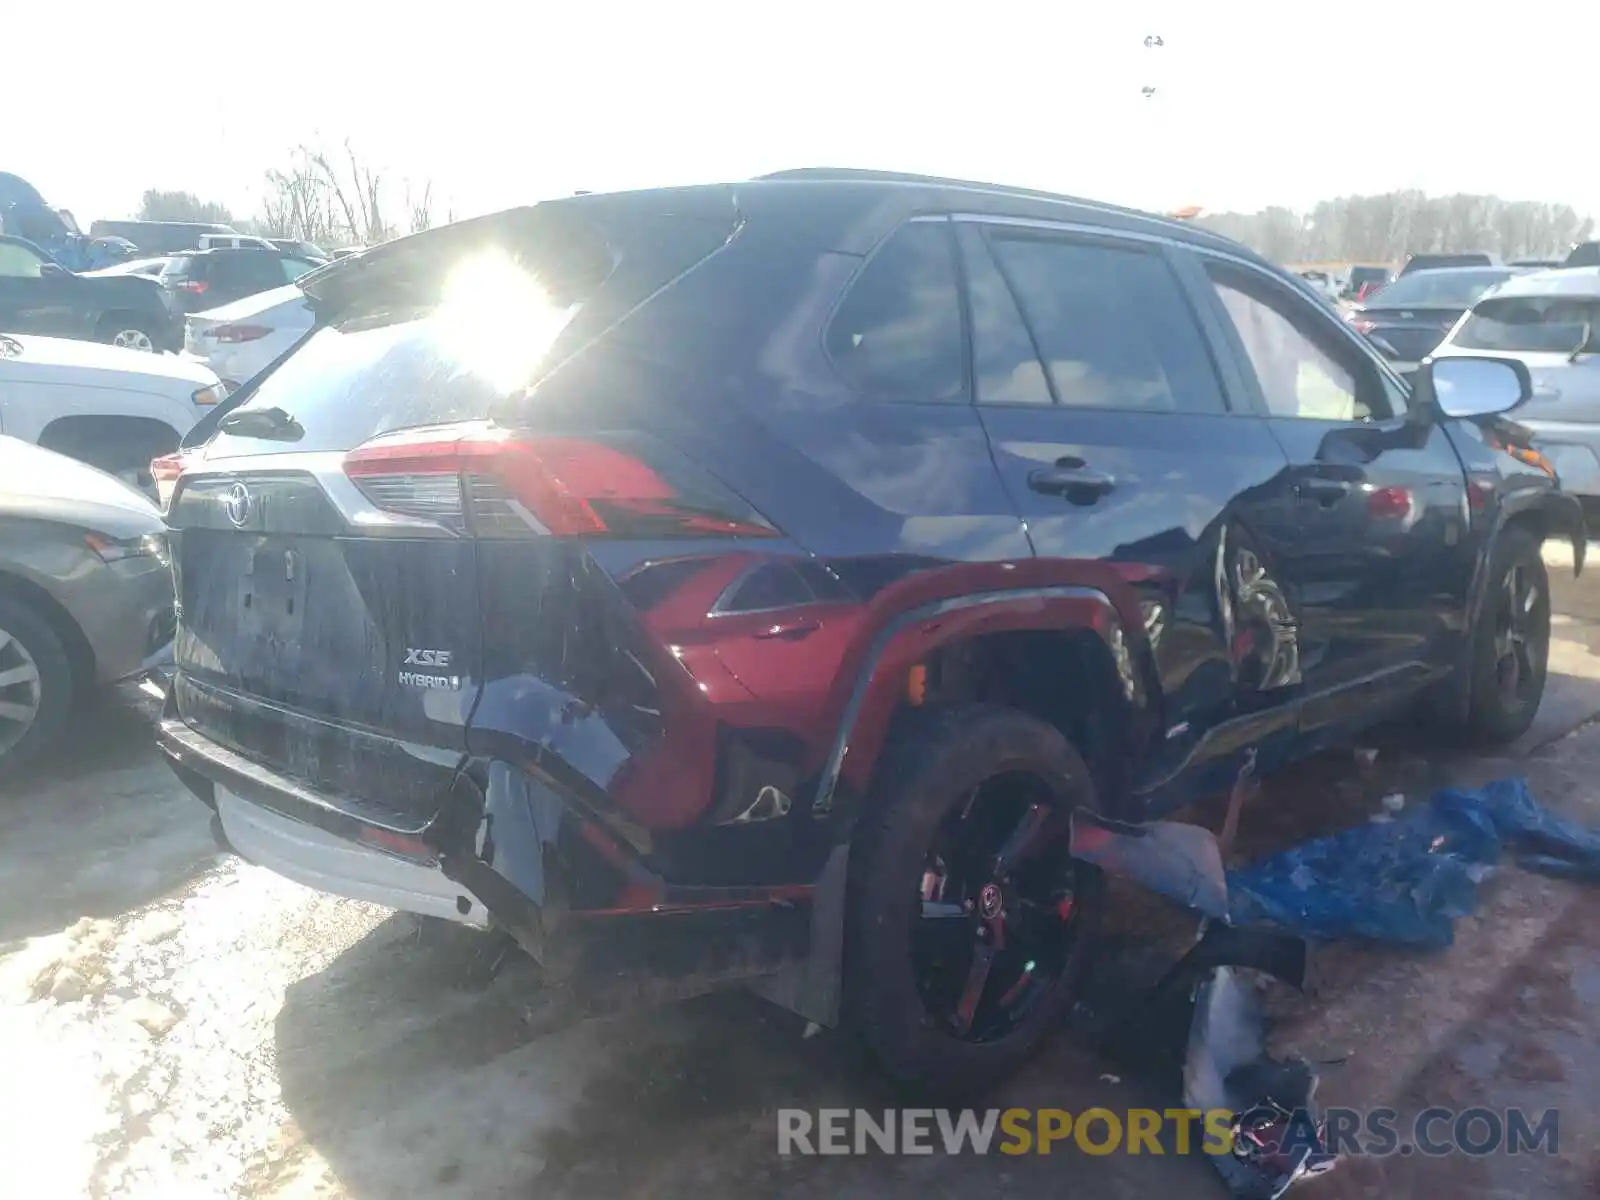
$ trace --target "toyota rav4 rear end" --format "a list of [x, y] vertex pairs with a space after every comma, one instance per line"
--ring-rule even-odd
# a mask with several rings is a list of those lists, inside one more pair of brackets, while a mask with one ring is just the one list
[[[510, 932], [548, 968], [621, 953], [656, 980], [748, 978], [792, 959], [805, 934], [801, 900], [830, 848], [827, 830], [785, 823], [800, 775], [815, 769], [827, 739], [796, 737], [819, 719], [811, 699], [735, 677], [718, 646], [772, 624], [755, 569], [773, 558], [795, 560], [808, 602], [855, 611], [845, 592], [677, 436], [705, 418], [684, 394], [717, 377], [720, 346], [746, 341], [739, 293], [711, 284], [726, 308], [674, 293], [721, 269], [759, 293], [760, 274], [719, 265], [739, 244], [744, 219], [729, 188], [558, 200], [414, 236], [307, 277], [319, 326], [297, 350], [253, 383], [176, 485], [169, 510], [180, 604], [175, 667], [159, 738], [178, 775], [214, 810], [217, 834], [243, 857], [329, 892]], [[825, 690], [839, 665], [832, 643], [806, 647]], [[799, 287], [815, 254], [791, 252], [780, 229], [775, 260], [795, 262]], [[629, 944], [629, 919], [645, 916], [651, 931]]]

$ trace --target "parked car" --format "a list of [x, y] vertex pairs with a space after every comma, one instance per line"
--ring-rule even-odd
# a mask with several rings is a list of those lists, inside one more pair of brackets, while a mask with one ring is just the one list
[[173, 256], [161, 274], [160, 281], [178, 312], [186, 314], [209, 310], [245, 297], [281, 288], [322, 263], [272, 250], [250, 248], [198, 251]]
[[314, 318], [306, 294], [292, 284], [186, 317], [184, 354], [207, 365], [230, 390], [242, 386], [311, 331]]
[[181, 612], [160, 743], [227, 847], [321, 889], [509, 933], [538, 960], [566, 1012], [745, 983], [824, 1026], [847, 1020], [897, 1079], [944, 1092], [982, 1086], [1023, 1062], [1076, 994], [1102, 892], [1064, 851], [1077, 807], [1146, 821], [1231, 784], [1252, 752], [1263, 772], [1419, 708], [1487, 746], [1526, 730], [1544, 689], [1550, 612], [1540, 540], [1559, 533], [1584, 557], [1581, 513], [1547, 473], [1486, 443], [1480, 429], [1526, 399], [1527, 371], [1514, 361], [1423, 368], [1414, 392], [1302, 282], [1237, 244], [1189, 223], [1039, 193], [868, 172], [797, 171], [742, 184], [563, 198], [398, 239], [305, 280], [320, 328], [215, 412], [204, 458], [180, 477], [169, 509]]
[[1517, 274], [1517, 270], [1509, 267], [1457, 267], [1430, 270], [1402, 276], [1349, 309], [1344, 318], [1359, 332], [1369, 337], [1397, 371], [1408, 376], [1439, 343], [1460, 318], [1485, 292]]
[[300, 239], [284, 238], [269, 238], [268, 241], [275, 247], [283, 252], [303, 258], [318, 261], [328, 261], [333, 256], [314, 243]]
[[1422, 253], [1409, 255], [1399, 274], [1403, 276], [1417, 272], [1460, 267], [1490, 267], [1502, 265], [1499, 256], [1486, 252], [1460, 252], [1456, 253]]
[[232, 233], [228, 234], [208, 233], [200, 235], [197, 248], [202, 250], [221, 249], [259, 249], [273, 251], [279, 248], [266, 238], [255, 235]]
[[1600, 266], [1531, 273], [1507, 282], [1480, 301], [1435, 352], [1436, 357], [1511, 357], [1525, 364], [1533, 380], [1533, 399], [1517, 413], [1516, 422], [1534, 434], [1535, 445], [1555, 468], [1566, 491], [1580, 496], [1589, 510], [1600, 515]]
[[0, 237], [0, 332], [89, 339], [144, 352], [179, 348], [179, 327], [165, 303], [160, 287], [148, 278], [72, 274], [31, 244], [19, 238]]
[[136, 674], [170, 642], [173, 626], [173, 592], [162, 519], [152, 503], [124, 483], [85, 465], [11, 437], [0, 435], [0, 777], [8, 778], [47, 751], [65, 735], [74, 699], [92, 687]]
[[1547, 259], [1514, 259], [1507, 264], [1512, 267], [1530, 269], [1556, 269], [1565, 265], [1562, 261]]
[[153, 457], [173, 451], [184, 434], [223, 397], [217, 377], [206, 366], [169, 355], [155, 355], [73, 340], [0, 334], [0, 432], [83, 461], [138, 485], [149, 486], [148, 465]]
[[111, 266], [81, 273], [89, 277], [133, 275], [157, 279], [169, 260], [167, 257], [133, 259]]
[[1561, 265], [1568, 268], [1600, 266], [1600, 241], [1586, 241], [1574, 244]]
[[1337, 304], [1345, 288], [1344, 281], [1321, 270], [1306, 270], [1298, 273], [1306, 282], [1324, 298], [1332, 303]]
[[1393, 272], [1386, 267], [1356, 265], [1351, 268], [1344, 298], [1361, 299], [1387, 285], [1393, 279]]
[[198, 248], [202, 236], [206, 234], [238, 235], [238, 231], [229, 225], [220, 223], [130, 220], [97, 220], [91, 223], [90, 233], [92, 237], [124, 237], [147, 255], [168, 255]]

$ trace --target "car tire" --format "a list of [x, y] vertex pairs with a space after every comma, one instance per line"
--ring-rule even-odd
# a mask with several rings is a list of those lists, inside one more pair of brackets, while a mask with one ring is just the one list
[[98, 340], [108, 344], [150, 353], [158, 353], [160, 339], [147, 318], [136, 315], [114, 314], [103, 319], [98, 328]]
[[[1102, 889], [1098, 872], [1066, 856], [1069, 814], [1075, 807], [1097, 807], [1092, 777], [1078, 752], [1056, 728], [1024, 713], [995, 705], [971, 704], [905, 714], [883, 755], [868, 807], [852, 841], [849, 869], [844, 992], [848, 1021], [893, 1080], [917, 1093], [954, 1099], [980, 1095], [1020, 1067], [1074, 1001], [1099, 915]], [[1012, 841], [1037, 808], [1046, 816], [1034, 848], [1020, 863], [983, 879], [1002, 855], [989, 852]], [[974, 1005], [962, 1009], [986, 949], [990, 965]], [[999, 903], [1002, 925], [997, 932], [986, 919]]]
[[1540, 539], [1529, 529], [1514, 524], [1501, 531], [1490, 561], [1488, 583], [1472, 636], [1470, 697], [1463, 733], [1472, 744], [1501, 745], [1515, 740], [1529, 729], [1539, 708], [1547, 678], [1550, 630], [1550, 587]]
[[[0, 710], [0, 777], [12, 776], [48, 749], [62, 733], [72, 707], [74, 682], [70, 659], [61, 640], [49, 622], [25, 602], [13, 596], [0, 593], [0, 682]], [[23, 709], [32, 709], [23, 720]]]

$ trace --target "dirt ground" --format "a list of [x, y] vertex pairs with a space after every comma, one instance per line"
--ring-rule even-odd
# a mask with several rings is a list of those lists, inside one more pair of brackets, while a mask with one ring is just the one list
[[[396, 1200], [412, 1197], [773, 1197], [779, 1200], [1083, 1195], [1223, 1197], [1223, 1188], [1200, 1156], [897, 1157], [780, 1157], [776, 1151], [776, 1108], [883, 1108], [894, 1103], [843, 1035], [804, 1036], [801, 1022], [742, 993], [615, 1018], [533, 1040], [522, 1022], [529, 975], [515, 963], [489, 980], [479, 938], [310, 891], [213, 851], [203, 809], [183, 792], [149, 746], [147, 707], [123, 695], [85, 716], [83, 740], [47, 772], [0, 789], [0, 1155], [16, 1196]], [[1418, 956], [1343, 945], [1318, 952], [1308, 995], [1280, 1004], [1280, 1042], [1325, 1060], [1322, 1100], [1415, 1112], [1431, 1105], [1560, 1108], [1559, 1155], [1351, 1160], [1297, 1196], [1593, 1196], [1600, 1188], [1594, 1074], [1600, 1063], [1600, 929], [1593, 892], [1505, 870], [1449, 952]], [[1246, 855], [1366, 819], [1389, 791], [1419, 798], [1441, 783], [1526, 772], [1541, 799], [1596, 823], [1600, 698], [1600, 587], [1560, 582], [1551, 690], [1537, 729], [1506, 761], [1428, 754], [1389, 744], [1369, 768], [1348, 755], [1326, 757], [1270, 782], [1244, 825]], [[994, 1101], [995, 1107], [1169, 1107], [1178, 1101], [1172, 1080], [1142, 1078], [1061, 1035]]]

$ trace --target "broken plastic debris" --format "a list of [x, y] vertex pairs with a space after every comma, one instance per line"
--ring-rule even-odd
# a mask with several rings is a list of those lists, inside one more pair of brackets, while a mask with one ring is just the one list
[[1385, 811], [1391, 814], [1398, 814], [1404, 809], [1406, 801], [1404, 795], [1400, 793], [1390, 793], [1382, 797], [1381, 803]]
[[1274, 1060], [1265, 1053], [1266, 1020], [1258, 992], [1243, 985], [1230, 967], [1218, 967], [1197, 991], [1184, 1066], [1183, 1094], [1186, 1105], [1206, 1111], [1225, 1110], [1234, 1113], [1232, 1154], [1208, 1156], [1235, 1196], [1245, 1200], [1277, 1200], [1297, 1181], [1331, 1170], [1338, 1158], [1326, 1150], [1324, 1128], [1313, 1102], [1318, 1078], [1304, 1059]]
[[1216, 835], [1200, 826], [1168, 821], [1139, 824], [1119, 822], [1079, 809], [1072, 814], [1069, 854], [1114, 875], [1125, 877], [1147, 889], [1214, 918], [1225, 918], [1228, 911], [1227, 885]]
[[1121, 1077], [1111, 1073], [1102, 1073], [1099, 1077], [1100, 1081], [1112, 1084], [1121, 1084]]
[[1371, 823], [1299, 845], [1229, 874], [1230, 915], [1238, 924], [1271, 923], [1309, 938], [1328, 940], [1352, 937], [1439, 948], [1452, 943], [1454, 920], [1476, 910], [1479, 884], [1493, 868], [1507, 843], [1526, 853], [1520, 864], [1531, 870], [1600, 882], [1600, 830], [1585, 828], [1549, 812], [1534, 801], [1523, 778], [1495, 782], [1478, 791], [1446, 789], [1390, 818], [1386, 812]]
[[1370, 767], [1375, 763], [1378, 753], [1377, 748], [1361, 747], [1354, 750], [1354, 756], [1359, 766]]

